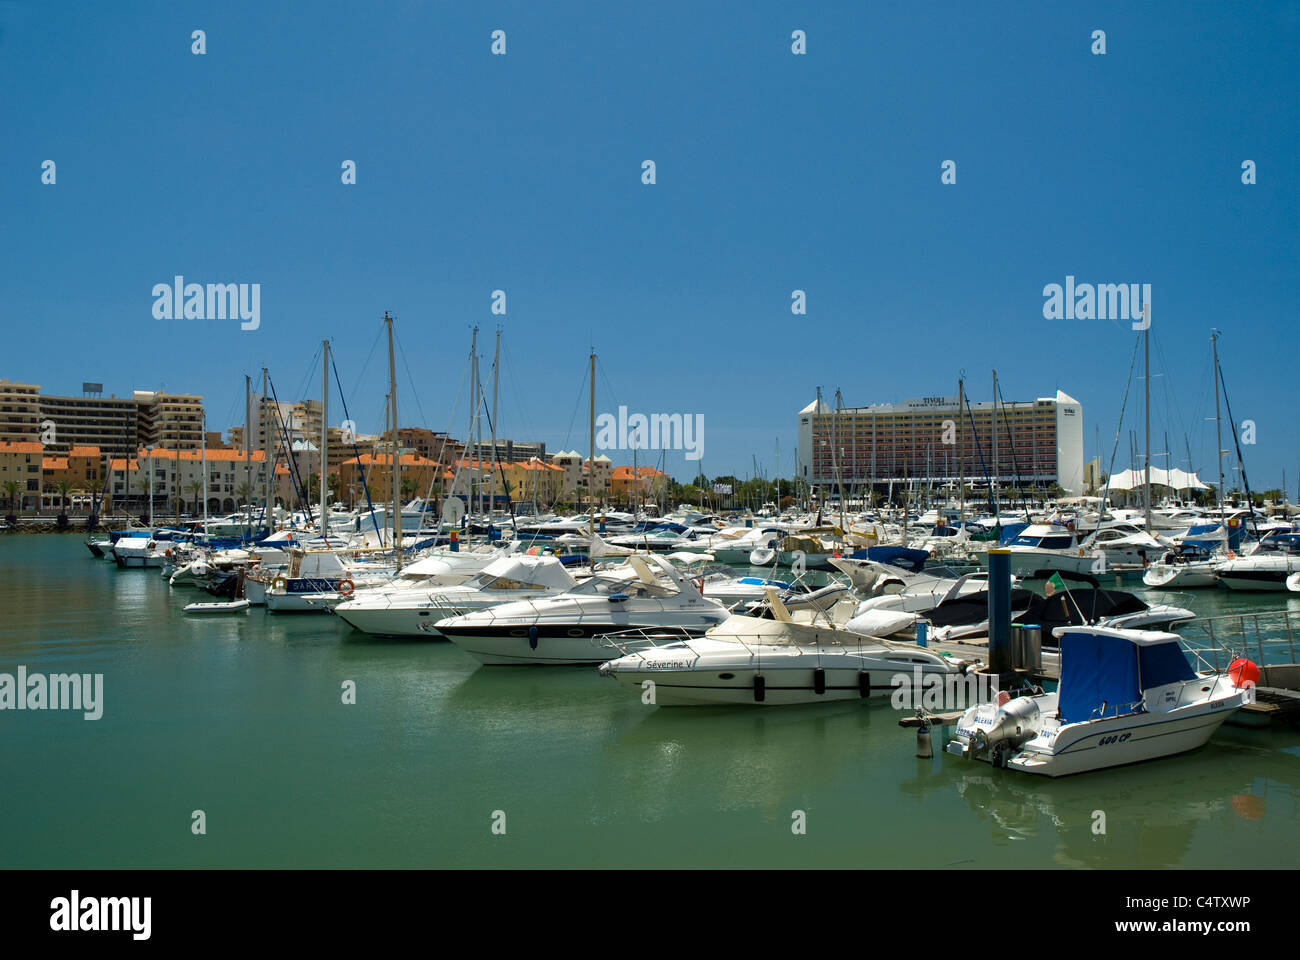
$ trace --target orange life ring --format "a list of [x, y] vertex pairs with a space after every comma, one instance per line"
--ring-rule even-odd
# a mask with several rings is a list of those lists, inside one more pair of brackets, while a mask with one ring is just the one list
[[288, 581], [284, 576], [277, 576], [272, 582], [272, 589], [276, 591], [286, 590]]
[[351, 596], [355, 589], [355, 583], [350, 579], [344, 579], [337, 585], [337, 592], [344, 596]]

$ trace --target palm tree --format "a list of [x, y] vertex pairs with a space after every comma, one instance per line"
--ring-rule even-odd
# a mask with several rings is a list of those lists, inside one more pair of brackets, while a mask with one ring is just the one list
[[55, 492], [59, 495], [60, 501], [60, 515], [66, 515], [66, 504], [69, 493], [73, 492], [73, 486], [70, 481], [65, 478], [59, 480], [54, 486]]
[[[4, 493], [9, 498], [11, 512], [18, 509], [18, 495], [22, 489], [22, 485], [18, 481], [10, 479], [4, 482], [2, 486]], [[16, 514], [12, 513], [6, 518], [7, 522], [12, 523], [16, 521]]]
[[203, 489], [203, 485], [201, 481], [196, 479], [188, 482], [185, 486], [185, 490], [190, 494], [194, 501], [196, 509], [196, 515], [202, 515], [202, 509], [199, 500]]

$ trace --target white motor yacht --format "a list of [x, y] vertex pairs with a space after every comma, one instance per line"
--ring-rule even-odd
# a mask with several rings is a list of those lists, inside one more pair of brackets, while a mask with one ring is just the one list
[[594, 637], [632, 628], [679, 627], [698, 634], [726, 619], [729, 611], [717, 601], [703, 597], [694, 584], [665, 558], [656, 555], [631, 555], [619, 566], [603, 569], [567, 593], [542, 599], [512, 602], [436, 622], [436, 629], [482, 663], [557, 665], [602, 663], [609, 658], [609, 650], [592, 641]]
[[790, 705], [889, 696], [901, 685], [931, 674], [956, 675], [964, 672], [968, 664], [922, 647], [849, 633], [822, 623], [795, 623], [771, 590], [769, 599], [772, 619], [736, 614], [699, 637], [675, 635], [673, 631], [632, 630], [604, 638], [622, 654], [600, 666], [600, 673], [636, 690], [645, 700], [645, 690], [653, 689], [652, 703], [663, 706], [734, 705]]
[[1250, 552], [1235, 556], [1231, 555], [1214, 563], [1212, 569], [1220, 582], [1231, 589], [1245, 591], [1282, 591], [1287, 589], [1286, 582], [1290, 575], [1300, 571], [1300, 534], [1273, 534], [1259, 541], [1249, 548]]
[[499, 557], [466, 582], [453, 585], [420, 585], [400, 590], [375, 589], [334, 606], [333, 611], [356, 629], [371, 635], [439, 638], [436, 621], [519, 600], [533, 600], [561, 594], [574, 588], [576, 581], [560, 560], [552, 556], [508, 555]]
[[1058, 629], [1061, 675], [1057, 692], [1012, 698], [971, 708], [964, 713], [946, 752], [1029, 773], [1057, 777], [1168, 756], [1201, 747], [1229, 715], [1249, 700], [1254, 688], [1238, 685], [1229, 675], [1195, 672], [1173, 633], [1074, 626]]

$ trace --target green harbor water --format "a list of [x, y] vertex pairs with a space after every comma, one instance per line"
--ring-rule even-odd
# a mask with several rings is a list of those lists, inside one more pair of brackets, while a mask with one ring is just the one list
[[[77, 535], [0, 535], [0, 673], [101, 673], [104, 684], [102, 719], [64, 711], [0, 711], [0, 819], [5, 829], [0, 868], [650, 867], [806, 868], [1293, 867], [1300, 830], [1300, 734], [1224, 727], [1204, 749], [1180, 757], [1053, 781], [990, 768], [941, 753], [923, 761], [887, 702], [770, 708], [655, 709], [591, 668], [482, 668], [451, 643], [373, 641], [330, 615], [268, 614], [264, 609], [207, 618], [184, 615], [182, 605], [208, 595], [167, 586], [156, 570], [122, 570], [91, 556]], [[1161, 596], [1205, 615], [1300, 607], [1283, 594], [1232, 595], [1220, 590]], [[343, 704], [342, 685], [356, 682], [356, 705]], [[206, 834], [191, 832], [192, 813], [205, 813]], [[1095, 810], [1105, 813], [1105, 834], [1094, 833]], [[807, 832], [794, 833], [799, 810]]]

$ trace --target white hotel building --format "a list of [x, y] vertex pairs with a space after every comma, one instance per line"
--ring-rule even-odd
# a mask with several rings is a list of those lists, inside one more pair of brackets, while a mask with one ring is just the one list
[[965, 403], [959, 415], [958, 396], [909, 399], [901, 402], [835, 410], [823, 401], [815, 401], [798, 413], [798, 478], [813, 486], [851, 485], [956, 481], [960, 477], [979, 483], [992, 476], [1000, 487], [1046, 487], [1056, 483], [1072, 496], [1084, 493], [1083, 416], [1081, 403], [1059, 390], [1054, 397], [1000, 404], [996, 410], [997, 450], [993, 449], [994, 406], [992, 402]]

